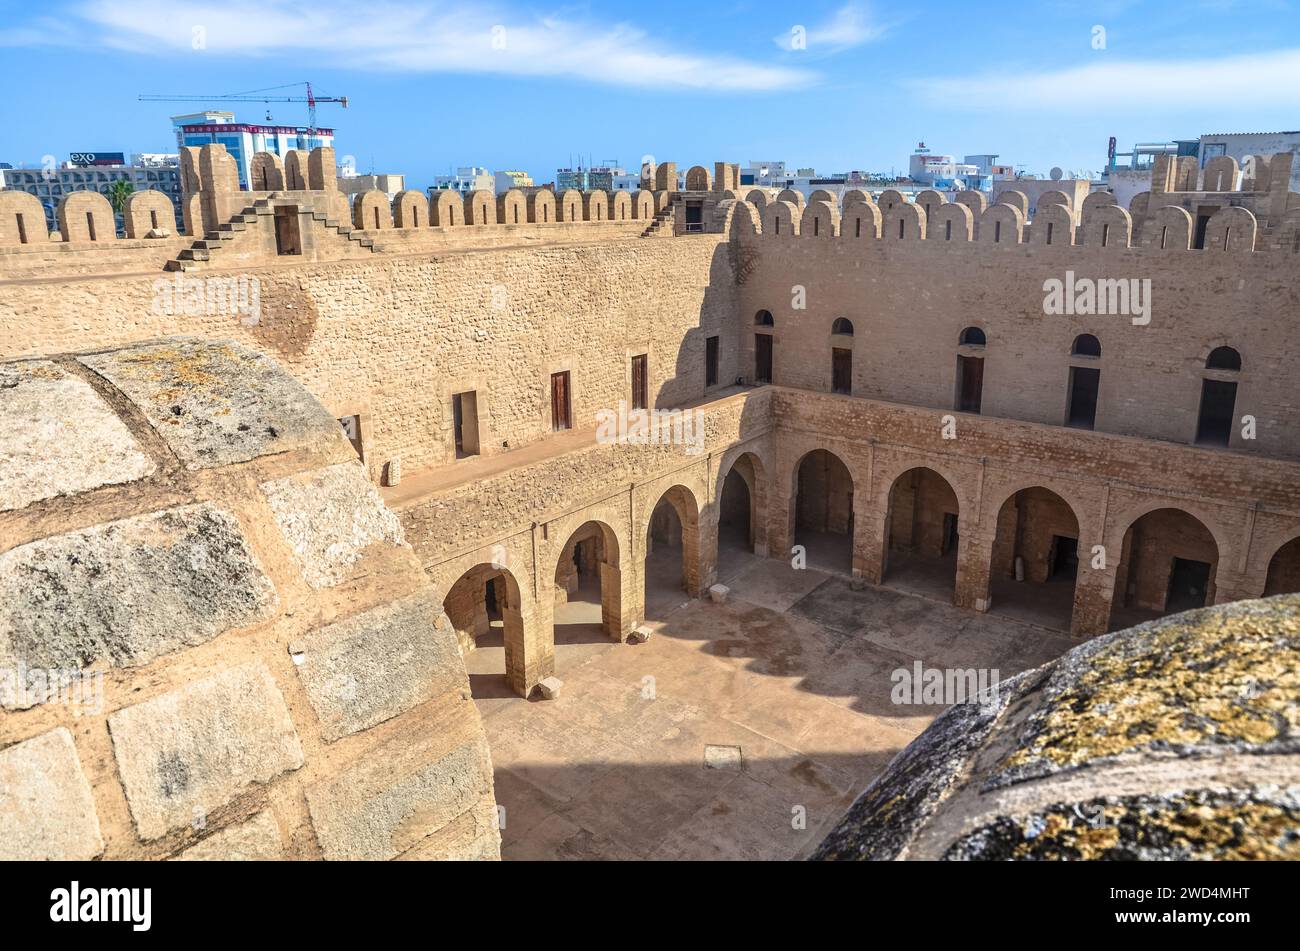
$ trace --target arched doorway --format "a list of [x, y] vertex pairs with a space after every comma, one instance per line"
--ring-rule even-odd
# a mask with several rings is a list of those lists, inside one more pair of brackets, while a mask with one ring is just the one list
[[524, 695], [524, 634], [519, 584], [509, 571], [491, 564], [480, 564], [467, 571], [449, 588], [444, 600], [444, 611], [455, 629], [469, 675], [472, 696], [477, 699]]
[[992, 605], [994, 611], [1027, 622], [1064, 631], [1070, 630], [1079, 560], [1078, 544], [1079, 523], [1070, 505], [1056, 493], [1041, 487], [1020, 489], [1005, 501], [999, 511], [990, 569]]
[[802, 458], [795, 472], [792, 506], [794, 543], [805, 549], [808, 567], [829, 571], [848, 572], [852, 571], [852, 548], [854, 529], [853, 501], [854, 487], [852, 476], [844, 462], [836, 455], [824, 449], [810, 451]]
[[744, 453], [735, 459], [724, 475], [719, 496], [718, 555], [718, 579], [723, 583], [750, 564], [754, 557], [765, 557], [767, 553], [765, 488], [764, 475], [761, 461], [751, 453]]
[[698, 507], [692, 493], [682, 485], [670, 487], [660, 498], [653, 509], [646, 531], [645, 590], [645, 612], [647, 618], [661, 618], [682, 604], [686, 597], [698, 596], [700, 592], [699, 561], [699, 526]]
[[960, 508], [956, 493], [946, 479], [934, 470], [918, 466], [903, 473], [891, 485], [886, 526], [885, 563], [882, 580], [891, 586], [926, 596], [952, 600], [955, 590], [959, 537], [958, 532]]
[[1162, 508], [1146, 513], [1134, 521], [1125, 532], [1116, 578], [1111, 615], [1111, 629], [1116, 630], [1159, 617], [1213, 604], [1218, 550], [1213, 534], [1196, 518], [1181, 509]]
[[1272, 557], [1269, 564], [1264, 592], [1265, 597], [1281, 594], [1300, 592], [1300, 536], [1281, 546]]
[[557, 562], [554, 593], [554, 635], [557, 663], [561, 661], [564, 646], [622, 640], [622, 612], [618, 541], [612, 529], [601, 521], [588, 521], [579, 526], [568, 539]]

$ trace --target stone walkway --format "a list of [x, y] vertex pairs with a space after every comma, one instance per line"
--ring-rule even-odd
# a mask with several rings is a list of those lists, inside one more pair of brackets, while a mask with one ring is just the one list
[[733, 590], [726, 605], [688, 599], [652, 576], [648, 607], [656, 634], [644, 645], [619, 645], [586, 635], [599, 608], [579, 600], [558, 611], [557, 670], [565, 685], [559, 700], [529, 702], [490, 688], [503, 663], [499, 646], [485, 644], [466, 658], [493, 754], [497, 801], [506, 808], [502, 856], [507, 859], [788, 859], [806, 856], [862, 789], [943, 707], [897, 706], [890, 701], [892, 671], [920, 660], [928, 667], [996, 668], [1003, 678], [1051, 659], [1071, 646], [1069, 638], [1002, 618], [969, 614], [938, 602], [884, 588], [853, 591], [845, 578], [730, 551], [720, 574]]

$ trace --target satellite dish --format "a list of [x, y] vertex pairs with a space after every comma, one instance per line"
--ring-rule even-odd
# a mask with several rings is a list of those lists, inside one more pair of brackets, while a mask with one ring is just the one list
[[1053, 181], [1057, 181], [1061, 180], [1063, 176], [1063, 170], [1059, 167], [1053, 167], [1049, 173], [1050, 177]]

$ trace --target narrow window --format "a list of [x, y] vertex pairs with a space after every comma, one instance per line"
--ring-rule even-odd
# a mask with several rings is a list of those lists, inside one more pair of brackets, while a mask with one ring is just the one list
[[1108, 245], [1109, 232], [1110, 224], [1103, 224], [1102, 229], [1102, 233], [1101, 244], [1103, 247]]
[[960, 412], [981, 413], [984, 358], [961, 355], [958, 359], [958, 394], [957, 407]]
[[852, 351], [848, 348], [832, 348], [832, 392], [840, 394], [850, 394], [852, 389]]
[[96, 241], [97, 237], [94, 219], [92, 212], [87, 212], [86, 216], [88, 232], [90, 241]]
[[945, 241], [951, 241], [952, 228], [952, 224], [951, 220], [945, 222]]
[[158, 216], [156, 210], [150, 210], [151, 228], [157, 229], [159, 225], [158, 220]]
[[351, 415], [338, 420], [347, 438], [360, 458], [364, 458], [359, 415]]
[[717, 385], [719, 372], [719, 336], [706, 337], [706, 387]]
[[377, 231], [380, 227], [380, 220], [379, 209], [375, 208], [373, 211], [374, 223], [373, 227]]
[[819, 232], [819, 217], [814, 217], [814, 236], [818, 236]]
[[[855, 218], [855, 237], [861, 237], [861, 218]], [[1297, 231], [1297, 241], [1300, 245], [1300, 228]]]
[[301, 254], [299, 219], [296, 206], [291, 206], [277, 207], [275, 211], [275, 236], [278, 255], [296, 255]]
[[567, 430], [571, 428], [571, 408], [570, 375], [568, 371], [551, 374], [551, 402], [553, 431]]
[[1046, 244], [1051, 245], [1053, 236], [1053, 228], [1054, 226], [1052, 222], [1048, 222], [1046, 230]]
[[1087, 429], [1092, 430], [1095, 426], [1096, 412], [1099, 384], [1100, 369], [1095, 367], [1071, 367], [1069, 373], [1070, 396], [1067, 421], [1067, 425], [1073, 428]]
[[771, 383], [773, 368], [773, 339], [771, 334], [760, 333], [755, 335], [755, 382], [759, 384]]
[[1197, 216], [1192, 247], [1195, 249], [1204, 249], [1207, 227], [1211, 216], [1208, 214], [1201, 214]]
[[480, 453], [476, 391], [467, 391], [462, 393], [454, 394], [452, 398], [455, 447], [456, 458], [464, 458], [476, 455]]
[[632, 403], [632, 408], [637, 410], [647, 408], [648, 402], [647, 372], [648, 358], [646, 354], [632, 356], [631, 369]]
[[[29, 243], [25, 225], [25, 219], [23, 215], [17, 214], [16, 220], [19, 238], [19, 243], [24, 244]], [[1300, 230], [1296, 234], [1300, 239]]]
[[905, 224], [904, 220], [900, 218], [899, 223], [899, 239], [904, 238], [905, 230]]
[[1001, 222], [995, 222], [994, 243], [1000, 243]]

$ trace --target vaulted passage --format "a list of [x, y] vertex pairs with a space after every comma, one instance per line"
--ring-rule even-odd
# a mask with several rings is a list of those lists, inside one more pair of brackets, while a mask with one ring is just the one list
[[1218, 551], [1213, 535], [1198, 519], [1179, 509], [1164, 508], [1147, 513], [1135, 521], [1126, 531], [1116, 578], [1110, 626], [1113, 630], [1167, 615], [1213, 604]]
[[1270, 560], [1264, 592], [1265, 596], [1300, 592], [1300, 536], [1281, 546]]
[[558, 561], [555, 574], [554, 637], [557, 650], [563, 645], [603, 642], [620, 638], [621, 601], [618, 542], [612, 530], [602, 522], [590, 521], [580, 526], [567, 541]]
[[931, 468], [919, 467], [905, 472], [896, 479], [890, 491], [887, 525], [888, 536], [883, 581], [891, 586], [932, 597], [951, 599], [955, 588], [958, 546], [959, 503], [955, 492], [946, 480]]
[[1036, 624], [1064, 631], [1070, 630], [1079, 557], [1078, 547], [1079, 525], [1073, 510], [1058, 494], [1044, 488], [1034, 487], [1020, 490], [1005, 501], [999, 511], [991, 568], [992, 605], [995, 612]]
[[808, 567], [832, 571], [849, 572], [852, 566], [853, 510], [853, 480], [846, 465], [833, 453], [818, 449], [805, 455], [797, 468], [791, 509], [794, 520], [793, 541], [805, 549]]
[[738, 457], [724, 475], [719, 501], [718, 564], [718, 579], [725, 583], [730, 575], [748, 565], [753, 555], [762, 557], [767, 555], [765, 487], [761, 462], [750, 452]]
[[469, 675], [472, 695], [476, 698], [513, 696], [522, 692], [524, 669], [524, 634], [519, 587], [512, 574], [490, 564], [481, 564], [464, 573], [449, 589], [444, 601], [444, 610], [456, 631]]
[[682, 486], [674, 486], [665, 492], [654, 508], [647, 530], [645, 576], [646, 618], [662, 617], [689, 597], [699, 593], [699, 527], [698, 508], [691, 493]]

